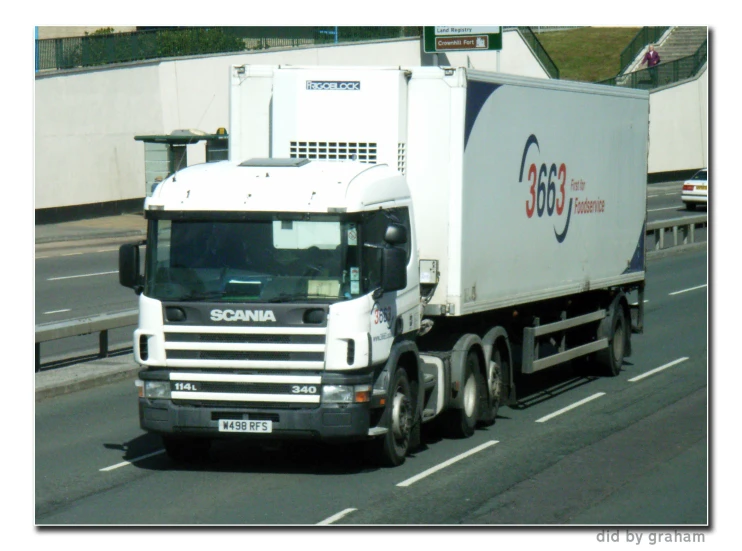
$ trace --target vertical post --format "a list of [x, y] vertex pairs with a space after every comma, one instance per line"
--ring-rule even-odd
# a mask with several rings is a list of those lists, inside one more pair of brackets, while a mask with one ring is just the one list
[[500, 73], [500, 50], [497, 50], [496, 53], [496, 72]]
[[433, 55], [433, 66], [438, 67], [439, 65], [438, 55], [439, 54], [435, 53]]
[[99, 358], [108, 358], [108, 330], [101, 330], [99, 334]]
[[40, 370], [40, 342], [36, 342], [35, 345], [35, 372], [39, 372]]

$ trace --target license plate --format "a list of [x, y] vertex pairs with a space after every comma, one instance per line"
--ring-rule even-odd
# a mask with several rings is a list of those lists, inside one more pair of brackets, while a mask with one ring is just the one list
[[266, 420], [261, 421], [241, 420], [229, 420], [223, 419], [219, 421], [219, 432], [261, 433], [272, 433], [272, 421]]
[[705, 191], [707, 190], [707, 186], [703, 185], [699, 186], [696, 186], [695, 190]]

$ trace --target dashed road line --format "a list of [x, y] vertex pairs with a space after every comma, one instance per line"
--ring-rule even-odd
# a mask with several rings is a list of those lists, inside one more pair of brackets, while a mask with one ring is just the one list
[[459, 461], [500, 442], [494, 440], [485, 443], [435, 466], [425, 471], [402, 482], [396, 485], [400, 487], [407, 487], [422, 479]]
[[99, 469], [100, 472], [108, 472], [131, 464], [166, 452], [162, 449], [127, 461], [126, 461], [107, 467]]
[[357, 510], [356, 508], [348, 508], [316, 524], [319, 525], [329, 525], [341, 519], [351, 513]]
[[44, 312], [43, 315], [49, 315], [58, 313], [62, 313], [71, 311], [71, 309], [62, 309], [60, 310], [59, 310]]
[[669, 296], [672, 296], [703, 288], [707, 287], [708, 284], [705, 284], [697, 286], [691, 288], [685, 289], [678, 291], [670, 293], [669, 292]]
[[654, 212], [666, 210], [680, 210], [681, 207], [679, 206], [675, 206], [673, 207], [669, 207], [653, 209], [648, 209], [647, 212]]
[[119, 273], [117, 269], [116, 271], [104, 272], [100, 273], [86, 274], [70, 276], [57, 277], [53, 278], [48, 278], [47, 281], [53, 281], [69, 279], [76, 278], [89, 277], [102, 275], [106, 275], [115, 274]]
[[535, 421], [539, 423], [547, 421], [555, 417], [591, 401], [600, 397], [606, 394], [605, 392], [600, 392], [577, 402], [571, 405], [561, 409]]
[[683, 362], [689, 359], [688, 357], [683, 357], [663, 365], [659, 367], [637, 376], [628, 380], [630, 382], [635, 382], [640, 380], [673, 366]]

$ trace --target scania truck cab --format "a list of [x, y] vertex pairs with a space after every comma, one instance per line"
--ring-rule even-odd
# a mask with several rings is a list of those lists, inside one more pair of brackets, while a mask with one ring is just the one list
[[254, 436], [332, 440], [372, 439], [379, 457], [392, 465], [403, 460], [420, 419], [422, 378], [414, 339], [420, 327], [421, 307], [412, 205], [405, 178], [387, 166], [350, 162], [338, 163], [291, 159], [253, 159], [238, 164], [227, 161], [194, 166], [176, 173], [157, 187], [143, 209], [148, 222], [144, 276], [139, 276], [139, 245], [121, 247], [121, 283], [140, 292], [140, 324], [134, 335], [136, 361], [145, 368], [140, 374], [140, 419], [143, 429], [162, 434], [167, 453], [179, 460], [205, 451], [213, 437]]

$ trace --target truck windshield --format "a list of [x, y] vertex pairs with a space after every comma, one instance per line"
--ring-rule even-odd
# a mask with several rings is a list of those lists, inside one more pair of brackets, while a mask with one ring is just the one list
[[162, 300], [187, 301], [238, 301], [261, 302], [330, 301], [351, 299], [361, 294], [360, 267], [360, 248], [358, 244], [358, 228], [356, 222], [338, 219], [296, 220], [274, 219], [238, 221], [168, 220], [150, 220], [146, 261], [145, 295]]

